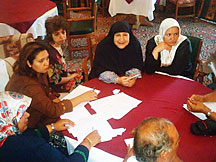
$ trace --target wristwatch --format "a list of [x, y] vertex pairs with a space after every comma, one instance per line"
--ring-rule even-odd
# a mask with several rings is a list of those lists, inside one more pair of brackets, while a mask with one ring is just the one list
[[207, 115], [209, 118], [214, 111], [210, 110], [207, 114]]
[[52, 132], [55, 132], [55, 128], [53, 123], [51, 123]]

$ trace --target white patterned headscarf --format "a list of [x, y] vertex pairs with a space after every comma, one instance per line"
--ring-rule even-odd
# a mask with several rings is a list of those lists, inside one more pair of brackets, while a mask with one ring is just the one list
[[2, 146], [4, 142], [9, 136], [14, 135], [19, 132], [17, 125], [20, 119], [23, 115], [29, 106], [31, 102], [32, 99], [31, 98], [21, 94], [15, 92], [7, 91], [5, 92], [0, 92], [0, 147]]
[[164, 41], [163, 38], [167, 30], [172, 27], [178, 27], [179, 31], [179, 36], [177, 41], [175, 45], [173, 46], [172, 47], [170, 51], [166, 50], [164, 50], [160, 52], [161, 60], [161, 67], [164, 66], [166, 67], [172, 64], [173, 60], [175, 56], [176, 51], [178, 47], [187, 37], [182, 35], [181, 34], [181, 29], [179, 24], [175, 19], [171, 18], [166, 18], [161, 22], [159, 30], [159, 35], [156, 35], [154, 39], [156, 44], [157, 45], [162, 42]]

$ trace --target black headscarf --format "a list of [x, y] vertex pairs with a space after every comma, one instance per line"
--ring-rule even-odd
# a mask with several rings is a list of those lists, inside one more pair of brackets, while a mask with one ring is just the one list
[[[123, 74], [127, 71], [133, 68], [135, 68], [139, 69], [143, 72], [143, 58], [142, 53], [141, 46], [139, 42], [135, 36], [133, 34], [128, 23], [124, 21], [119, 21], [115, 23], [114, 23], [111, 28], [108, 34], [98, 45], [96, 49], [95, 58], [94, 60], [92, 69], [89, 75], [89, 79], [98, 78], [101, 73], [105, 71], [112, 71], [119, 75]], [[129, 33], [129, 44], [123, 49], [119, 49], [114, 43], [114, 34], [118, 33], [119, 32], [125, 32]]]

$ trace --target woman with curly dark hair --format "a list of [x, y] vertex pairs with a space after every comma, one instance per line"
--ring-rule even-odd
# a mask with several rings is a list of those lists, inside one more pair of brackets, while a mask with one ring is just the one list
[[47, 35], [46, 36], [47, 44], [46, 44], [48, 49], [47, 50], [49, 54], [50, 65], [48, 70], [49, 82], [50, 86], [57, 92], [68, 92], [75, 87], [75, 85], [81, 83], [82, 76], [80, 73], [82, 72], [79, 70], [75, 71], [77, 72], [72, 74], [67, 71], [67, 65], [64, 57], [64, 53], [65, 55], [67, 49], [65, 44], [66, 40], [66, 34], [67, 24], [65, 20], [62, 16], [53, 16], [55, 17], [50, 17], [46, 20], [45, 25]]

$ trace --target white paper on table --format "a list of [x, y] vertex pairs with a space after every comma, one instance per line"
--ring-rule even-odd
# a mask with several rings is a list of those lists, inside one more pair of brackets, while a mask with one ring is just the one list
[[187, 104], [183, 104], [183, 108], [184, 108], [192, 114], [199, 118], [199, 119], [203, 120], [207, 119], [206, 115], [202, 113], [192, 112], [187, 109]]
[[[92, 147], [89, 153], [89, 157], [88, 162], [102, 162], [100, 161], [107, 162], [122, 162], [123, 160], [123, 159], [117, 156], [111, 154], [95, 147]], [[69, 151], [68, 149], [69, 154], [73, 153], [75, 147], [76, 148], [79, 144], [79, 142], [70, 138], [66, 136], [65, 137]]]
[[126, 146], [130, 145], [130, 147], [133, 147], [134, 139], [135, 138], [129, 138], [124, 140], [126, 144]]
[[[69, 99], [74, 98], [88, 91], [92, 90], [94, 89], [92, 88], [81, 85], [80, 85], [77, 87], [71, 92], [62, 99], [62, 100], [65, 99]], [[98, 95], [100, 92], [99, 90], [98, 90], [94, 90]]]
[[156, 71], [155, 73], [157, 74], [164, 75], [176, 78], [179, 78], [191, 81], [195, 81], [194, 80], [183, 76], [177, 75], [172, 75], [162, 72]]
[[127, 162], [139, 162], [137, 161], [135, 156], [132, 156], [128, 158]]
[[73, 136], [77, 137], [78, 141], [80, 142], [90, 133], [94, 130], [97, 130], [101, 137], [101, 142], [108, 141], [112, 139], [112, 137], [114, 137], [118, 135], [120, 135], [127, 129], [122, 128], [116, 129], [112, 129], [112, 127], [110, 125], [101, 115], [96, 114], [94, 115], [86, 116], [77, 120], [74, 127], [70, 127], [68, 130], [69, 132], [73, 134]]
[[113, 118], [115, 119], [119, 119], [121, 118], [134, 108], [138, 106], [142, 101], [134, 98], [122, 92], [121, 93], [114, 95], [113, 95], [96, 100], [89, 103], [90, 104], [92, 109], [94, 109], [97, 114], [102, 114], [104, 115], [106, 120]]
[[62, 119], [69, 119], [76, 123], [81, 119], [79, 118], [86, 118], [90, 116], [91, 116], [91, 115], [85, 107], [84, 108], [85, 103], [82, 103], [78, 105], [74, 108], [73, 107], [73, 111], [66, 113], [65, 113], [59, 117]]
[[203, 104], [209, 108], [213, 111], [216, 112], [216, 102], [204, 102]]

